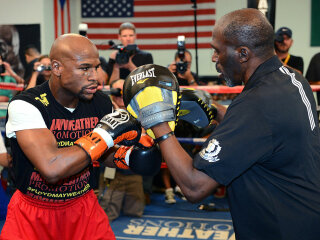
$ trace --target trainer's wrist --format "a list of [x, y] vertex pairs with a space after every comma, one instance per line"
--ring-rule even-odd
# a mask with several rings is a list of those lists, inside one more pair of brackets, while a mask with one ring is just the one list
[[157, 125], [152, 127], [151, 129], [153, 132], [155, 136], [155, 138], [158, 138], [172, 131], [168, 123], [166, 122], [162, 122], [164, 123], [161, 123]]
[[171, 132], [169, 132], [163, 135], [162, 136], [155, 139], [154, 140], [155, 143], [159, 143], [163, 141], [164, 141], [175, 134], [174, 133], [172, 130]]

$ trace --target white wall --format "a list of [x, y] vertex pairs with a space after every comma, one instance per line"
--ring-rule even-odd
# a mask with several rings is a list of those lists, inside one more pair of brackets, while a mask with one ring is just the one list
[[[0, 24], [41, 24], [41, 41], [42, 53], [48, 53], [54, 38], [53, 0], [1, 0], [0, 17]], [[305, 67], [305, 73], [311, 58], [315, 53], [320, 52], [320, 47], [310, 47], [311, 11], [311, 0], [277, 0], [276, 11], [275, 28], [277, 29], [282, 26], [286, 26], [292, 29], [293, 33], [294, 44], [290, 51], [294, 55], [298, 55], [304, 57]], [[218, 18], [230, 11], [247, 7], [247, 0], [216, 0], [216, 17]], [[211, 55], [212, 51], [200, 49], [198, 52], [199, 58], [199, 75], [217, 75], [214, 66], [211, 62]], [[78, 32], [77, 27], [80, 22], [80, 0], [70, 0], [71, 10], [71, 28], [72, 32]], [[157, 50], [152, 51], [155, 63], [162, 65], [166, 65], [171, 62], [175, 51]], [[110, 51], [101, 51], [100, 54], [108, 59]], [[195, 63], [192, 64], [193, 71], [195, 71]], [[191, 51], [194, 57], [196, 51]]]

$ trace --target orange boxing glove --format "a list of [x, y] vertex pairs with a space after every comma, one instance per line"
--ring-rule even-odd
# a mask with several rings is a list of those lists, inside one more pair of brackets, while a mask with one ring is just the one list
[[93, 131], [84, 136], [83, 136], [74, 143], [79, 146], [86, 151], [91, 160], [94, 165], [98, 165], [98, 160], [108, 149], [112, 147], [116, 144], [127, 145], [132, 145], [138, 143], [141, 135], [141, 127], [139, 123], [134, 119], [130, 116], [128, 112], [122, 109], [117, 109], [112, 113], [105, 115], [99, 122], [96, 126]]

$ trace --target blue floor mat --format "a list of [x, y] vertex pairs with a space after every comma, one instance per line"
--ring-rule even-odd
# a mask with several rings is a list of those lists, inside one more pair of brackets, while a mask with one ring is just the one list
[[[177, 203], [172, 205], [164, 203], [164, 194], [155, 194], [157, 193], [153, 194], [152, 193], [151, 204], [145, 207], [144, 215], [140, 218], [134, 218], [126, 216], [121, 216], [112, 222], [111, 226], [115, 234], [117, 239], [141, 239], [153, 240], [174, 239], [205, 239], [228, 240], [234, 240], [234, 232], [230, 214], [228, 210], [228, 205], [226, 199], [216, 199], [212, 197], [208, 198], [201, 203], [193, 204], [177, 198]], [[208, 208], [208, 211], [198, 209], [201, 204]]]

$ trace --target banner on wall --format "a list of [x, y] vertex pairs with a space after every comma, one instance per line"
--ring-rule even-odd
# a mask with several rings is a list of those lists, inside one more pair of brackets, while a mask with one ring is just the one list
[[[184, 35], [186, 39], [186, 48], [190, 49], [195, 48], [194, 12], [192, 0], [156, 0], [152, 1], [144, 0], [123, 0], [119, 1], [89, 0], [81, 0], [81, 8], [82, 22], [88, 24], [87, 36], [96, 44], [99, 49], [109, 49], [109, 40], [118, 40], [118, 30], [120, 25], [124, 22], [131, 22], [136, 26], [137, 32], [137, 38], [136, 42], [141, 49], [177, 49], [177, 36]], [[197, 0], [197, 36], [198, 48], [210, 48], [210, 44], [212, 33], [212, 29], [216, 19], [215, 0]]]
[[10, 64], [12, 68], [18, 75], [23, 76], [25, 63], [24, 50], [27, 46], [32, 45], [36, 47], [41, 52], [40, 43], [40, 24], [31, 24], [29, 25], [0, 25], [0, 53], [4, 60]]

